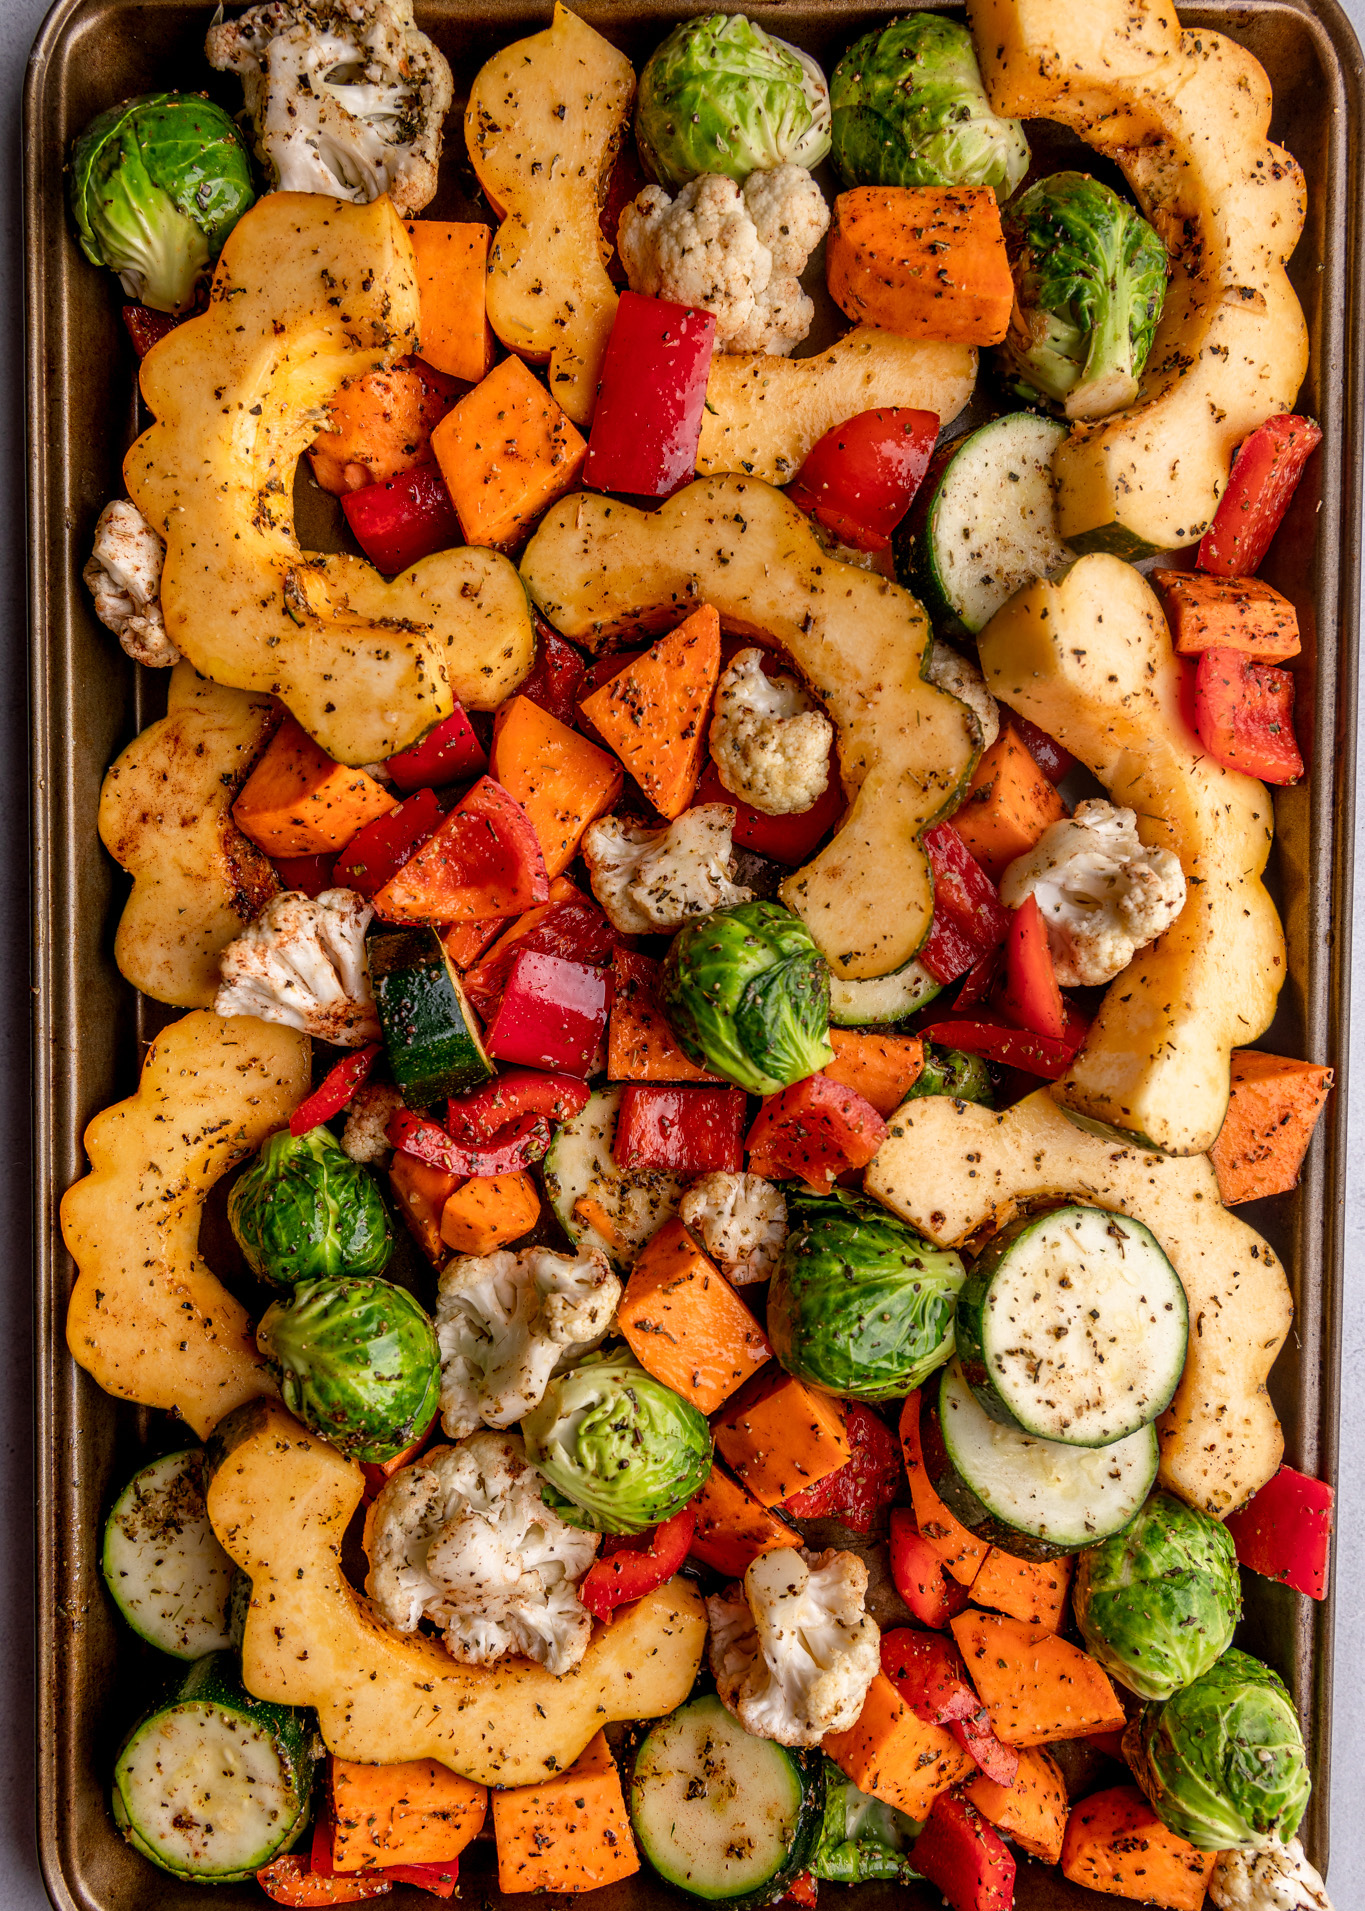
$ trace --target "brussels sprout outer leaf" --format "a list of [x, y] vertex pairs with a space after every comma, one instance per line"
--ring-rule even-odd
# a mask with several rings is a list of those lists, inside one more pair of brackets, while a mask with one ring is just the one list
[[885, 1879], [911, 1880], [917, 1876], [908, 1854], [921, 1825], [893, 1806], [862, 1792], [827, 1756], [825, 1760], [825, 1808], [811, 1865], [815, 1878], [846, 1884]]
[[987, 1063], [982, 1057], [926, 1041], [922, 1072], [908, 1092], [906, 1099], [924, 1096], [945, 1096], [978, 1103], [988, 1108], [994, 1108], [994, 1091]]
[[828, 1040], [830, 975], [804, 922], [779, 904], [759, 900], [720, 910], [682, 927], [669, 949], [662, 976], [662, 1006], [673, 1033], [690, 1059], [752, 1093], [767, 1096], [808, 1077], [835, 1058]]
[[283, 1129], [268, 1140], [256, 1160], [235, 1182], [228, 1200], [228, 1221], [253, 1273], [278, 1285], [342, 1273], [377, 1274], [386, 1266], [393, 1249], [389, 1215], [370, 1169], [350, 1158], [330, 1130], [317, 1125], [298, 1137]]

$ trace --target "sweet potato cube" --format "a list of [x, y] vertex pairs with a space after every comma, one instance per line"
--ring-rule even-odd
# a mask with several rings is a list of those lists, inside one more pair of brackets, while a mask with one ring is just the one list
[[1137, 1786], [1121, 1786], [1087, 1797], [1075, 1806], [1068, 1818], [1060, 1862], [1064, 1877], [1093, 1890], [1173, 1911], [1200, 1911], [1217, 1854], [1198, 1850], [1165, 1828]]
[[536, 1785], [497, 1790], [492, 1794], [499, 1888], [506, 1893], [529, 1891], [585, 1892], [629, 1876], [640, 1868], [627, 1814], [619, 1774], [603, 1733], [599, 1732], [568, 1771]]
[[508, 356], [446, 415], [432, 432], [431, 445], [469, 544], [508, 550], [523, 541], [542, 512], [576, 485], [587, 450], [586, 442], [547, 390], [518, 357]]
[[1230, 647], [1271, 663], [1298, 655], [1301, 648], [1296, 611], [1291, 602], [1257, 577], [1229, 578], [1159, 569], [1149, 578], [1162, 600], [1178, 655], [1196, 655], [1212, 647]]
[[422, 219], [406, 224], [416, 255], [419, 301], [419, 350], [421, 357], [438, 371], [475, 385], [493, 369], [494, 339], [486, 314], [486, 280], [491, 228], [483, 223], [452, 223]]
[[692, 1503], [697, 1515], [690, 1555], [729, 1577], [740, 1578], [753, 1559], [770, 1550], [801, 1547], [803, 1537], [768, 1510], [720, 1465], [714, 1464], [706, 1482]]
[[1041, 1748], [1032, 1747], [1021, 1750], [1014, 1783], [1007, 1788], [978, 1771], [965, 1784], [962, 1791], [984, 1818], [1031, 1855], [1048, 1864], [1056, 1864], [1061, 1854], [1067, 1819], [1067, 1795], [1062, 1775], [1054, 1760]]
[[574, 858], [587, 825], [613, 807], [622, 786], [622, 769], [613, 757], [576, 733], [527, 697], [517, 696], [499, 712], [490, 759], [490, 775], [521, 805], [536, 831], [549, 877], [558, 877]]
[[990, 189], [863, 186], [838, 195], [826, 247], [826, 277], [831, 296], [850, 319], [907, 337], [980, 345], [1000, 343], [1005, 337], [1015, 294], [996, 200]]
[[520, 1239], [535, 1226], [541, 1208], [535, 1180], [525, 1171], [471, 1178], [450, 1194], [441, 1213], [440, 1240], [460, 1254], [476, 1255], [489, 1253]]
[[1033, 847], [1050, 825], [1067, 815], [1063, 800], [1011, 726], [1005, 722], [995, 743], [983, 754], [972, 777], [967, 796], [950, 821], [992, 881], [998, 883], [1010, 862]]
[[849, 1731], [825, 1735], [822, 1749], [859, 1789], [901, 1810], [916, 1820], [926, 1819], [934, 1799], [975, 1768], [975, 1762], [944, 1727], [921, 1721], [900, 1697], [889, 1677], [879, 1671], [869, 1688], [859, 1720]]
[[830, 1028], [828, 1037], [835, 1053], [835, 1062], [825, 1065], [821, 1072], [828, 1078], [862, 1095], [884, 1118], [897, 1109], [923, 1070], [924, 1047], [920, 1037]]
[[580, 711], [637, 782], [648, 799], [665, 819], [675, 819], [691, 802], [706, 751], [708, 715], [720, 668], [720, 623], [714, 607], [703, 604], [679, 626], [583, 700]]
[[772, 1349], [759, 1324], [735, 1290], [691, 1238], [681, 1221], [671, 1216], [652, 1237], [635, 1264], [618, 1310], [618, 1326], [643, 1368], [709, 1415], [772, 1357]]
[[448, 1199], [461, 1186], [461, 1177], [428, 1164], [399, 1150], [393, 1157], [389, 1177], [395, 1205], [423, 1253], [435, 1264], [444, 1258], [441, 1230], [443, 1212]]
[[699, 1067], [683, 1052], [664, 1017], [657, 998], [657, 980], [661, 965], [643, 953], [620, 948], [613, 957], [613, 993], [608, 1032], [608, 1078], [614, 1082], [695, 1082], [718, 1083], [724, 1079]]
[[1289, 1191], [1296, 1185], [1306, 1152], [1333, 1080], [1333, 1070], [1324, 1066], [1252, 1050], [1234, 1050], [1231, 1059], [1231, 1093], [1227, 1115], [1210, 1154], [1224, 1206]]
[[1069, 1556], [1041, 1564], [1025, 1560], [992, 1546], [970, 1587], [972, 1603], [1005, 1613], [1027, 1623], [1037, 1623], [1057, 1632], [1064, 1616], [1074, 1561]]
[[397, 800], [365, 771], [335, 762], [289, 715], [279, 727], [237, 797], [231, 813], [240, 831], [270, 856], [293, 857], [341, 851], [363, 826], [397, 807]]
[[331, 1761], [332, 1800], [335, 1821], [333, 1861], [336, 1872], [347, 1873], [367, 1867], [406, 1864], [452, 1865], [482, 1827], [487, 1810], [488, 1788], [461, 1777], [433, 1759], [380, 1766], [361, 1764], [335, 1757]]
[[774, 1507], [846, 1464], [851, 1457], [842, 1411], [836, 1401], [810, 1390], [786, 1373], [763, 1378], [727, 1407], [714, 1428], [717, 1449], [745, 1486], [765, 1507]]
[[902, 1410], [899, 1431], [917, 1528], [922, 1538], [941, 1559], [947, 1571], [962, 1585], [970, 1587], [991, 1552], [989, 1544], [973, 1535], [948, 1508], [931, 1483], [923, 1461], [919, 1424], [920, 1398], [918, 1391], [909, 1394]]
[[950, 1620], [950, 1626], [997, 1736], [1006, 1743], [1022, 1747], [1124, 1728], [1124, 1710], [1107, 1676], [1094, 1660], [1045, 1626], [971, 1609]]

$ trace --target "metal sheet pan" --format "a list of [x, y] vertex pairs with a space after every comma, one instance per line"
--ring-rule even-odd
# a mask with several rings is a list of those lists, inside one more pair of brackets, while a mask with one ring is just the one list
[[[120, 459], [136, 428], [131, 359], [108, 280], [80, 260], [64, 215], [62, 166], [72, 133], [112, 99], [155, 87], [208, 82], [199, 49], [210, 9], [176, 0], [59, 0], [34, 45], [24, 101], [34, 838], [33, 842], [39, 1586], [39, 1843], [48, 1890], [62, 1910], [131, 1911], [151, 1896], [169, 1911], [203, 1907], [200, 1889], [151, 1875], [115, 1834], [105, 1804], [108, 1773], [118, 1737], [142, 1701], [149, 1664], [118, 1640], [98, 1569], [98, 1531], [115, 1482], [169, 1438], [164, 1419], [111, 1400], [66, 1356], [62, 1325], [72, 1274], [55, 1222], [59, 1194], [85, 1167], [80, 1134], [92, 1114], [133, 1087], [145, 1042], [169, 1015], [139, 1000], [117, 975], [110, 951], [124, 881], [99, 846], [93, 824], [103, 769], [165, 695], [153, 674], [133, 670], [94, 619], [79, 577], [97, 512], [118, 487]], [[1289, 980], [1267, 1046], [1331, 1063], [1338, 1087], [1298, 1191], [1247, 1212], [1286, 1260], [1298, 1321], [1271, 1381], [1292, 1464], [1332, 1479], [1335, 1470], [1344, 1186], [1346, 1015], [1348, 997], [1365, 310], [1361, 281], [1365, 98], [1359, 50], [1337, 0], [1254, 0], [1252, 5], [1185, 8], [1186, 24], [1226, 31], [1257, 54], [1275, 85], [1274, 134], [1303, 164], [1309, 187], [1309, 225], [1290, 269], [1309, 319], [1313, 355], [1301, 404], [1321, 418], [1327, 435], [1265, 574], [1297, 604], [1304, 635], [1298, 722], [1312, 774], [1306, 786], [1279, 795], [1271, 881], [1289, 936]], [[1315, 1783], [1303, 1836], [1318, 1864], [1326, 1863], [1333, 1610], [1259, 1581], [1249, 1598], [1242, 1640], [1287, 1677], [1303, 1715]], [[490, 50], [549, 18], [540, 0], [436, 0], [418, 12], [457, 70], [457, 106], [436, 216], [461, 217], [476, 191], [458, 141], [458, 91]], [[827, 56], [898, 7], [861, 0], [788, 0], [747, 9], [773, 29]], [[637, 58], [683, 9], [672, 0], [580, 0], [583, 14]], [[1111, 1903], [1023, 1861], [1017, 1898], [1022, 1909]], [[674, 1895], [644, 1874], [608, 1892], [602, 1911], [641, 1911]], [[863, 1887], [859, 1911], [939, 1903], [933, 1891]], [[470, 1853], [464, 1891], [499, 1904], [486, 1858]], [[217, 1888], [215, 1905], [261, 1904], [250, 1885]]]

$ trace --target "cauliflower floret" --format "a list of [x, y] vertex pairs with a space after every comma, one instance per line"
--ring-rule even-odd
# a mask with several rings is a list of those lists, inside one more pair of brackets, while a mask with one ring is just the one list
[[210, 27], [205, 43], [210, 65], [240, 75], [258, 157], [277, 189], [321, 193], [354, 203], [367, 203], [387, 191], [401, 216], [410, 216], [424, 208], [435, 194], [443, 123], [453, 98], [452, 73], [443, 55], [415, 24], [410, 0], [268, 0], [234, 20]]
[[747, 1731], [789, 1746], [815, 1746], [828, 1733], [852, 1728], [880, 1664], [879, 1628], [863, 1609], [869, 1576], [865, 1563], [850, 1553], [830, 1550], [818, 1555], [809, 1567], [797, 1549], [778, 1549], [759, 1556], [747, 1569], [743, 1583], [707, 1600], [710, 1629], [709, 1655], [718, 1695]]
[[165, 544], [131, 500], [118, 498], [106, 505], [97, 522], [92, 553], [81, 575], [93, 595], [96, 615], [117, 637], [123, 650], [135, 661], [151, 668], [170, 667], [180, 661], [180, 653], [166, 634], [159, 596]]
[[989, 749], [998, 738], [1000, 725], [998, 704], [990, 693], [980, 670], [949, 645], [931, 639], [922, 672], [924, 679], [968, 706], [976, 718], [980, 734], [980, 746], [983, 751]]
[[593, 822], [583, 837], [583, 851], [595, 897], [616, 929], [623, 934], [677, 931], [686, 919], [753, 899], [751, 890], [734, 885], [732, 831], [736, 812], [723, 804], [703, 804], [685, 811], [664, 830], [650, 831], [609, 817]]
[[1179, 916], [1187, 895], [1182, 865], [1171, 850], [1143, 846], [1137, 834], [1135, 812], [1096, 798], [1079, 804], [1072, 818], [1052, 824], [1031, 850], [1008, 865], [1000, 884], [1001, 900], [1013, 910], [1034, 894], [1046, 925], [1058, 982], [1064, 986], [1105, 984], [1119, 974], [1139, 951], [1163, 934]]
[[704, 174], [685, 185], [673, 201], [658, 185], [646, 188], [622, 212], [618, 228], [619, 255], [633, 291], [710, 310], [716, 318], [716, 350], [787, 355], [809, 332], [815, 308], [799, 285], [799, 274], [829, 225], [829, 211], [822, 194], [806, 168], [786, 164], [751, 175], [743, 187], [721, 175]]
[[700, 1235], [706, 1251], [733, 1284], [740, 1285], [767, 1279], [772, 1274], [788, 1233], [785, 1202], [779, 1188], [759, 1175], [715, 1172], [699, 1178], [682, 1197], [678, 1211], [683, 1224]]
[[398, 1632], [412, 1633], [425, 1618], [441, 1630], [447, 1651], [460, 1663], [489, 1665], [510, 1653], [524, 1654], [558, 1676], [575, 1668], [588, 1646], [592, 1621], [578, 1599], [577, 1586], [595, 1556], [600, 1536], [569, 1525], [541, 1499], [542, 1476], [527, 1461], [518, 1436], [481, 1431], [457, 1446], [438, 1447], [393, 1475], [374, 1500], [366, 1542], [370, 1565], [366, 1588], [383, 1620]]
[[453, 1438], [462, 1438], [483, 1423], [500, 1429], [516, 1423], [541, 1402], [550, 1378], [602, 1344], [621, 1296], [621, 1284], [602, 1253], [593, 1249], [576, 1258], [540, 1246], [513, 1253], [505, 1251], [453, 1260], [440, 1275], [435, 1319], [442, 1366], [442, 1428]]
[[342, 1148], [354, 1160], [365, 1163], [378, 1163], [386, 1160], [393, 1150], [387, 1136], [387, 1127], [392, 1115], [405, 1107], [401, 1094], [393, 1085], [367, 1083], [357, 1090], [349, 1106], [342, 1136]]
[[809, 810], [827, 788], [834, 726], [792, 677], [768, 678], [763, 668], [763, 652], [755, 648], [739, 652], [719, 679], [709, 737], [710, 750], [722, 785], [731, 793], [767, 815], [784, 815]]
[[1256, 1851], [1228, 1851], [1219, 1855], [1208, 1883], [1210, 1899], [1223, 1911], [1333, 1911], [1323, 1880], [1307, 1858], [1297, 1837], [1284, 1843], [1275, 1838]]
[[251, 927], [224, 948], [220, 961], [221, 982], [215, 998], [215, 1012], [223, 1016], [252, 1015], [292, 1027], [339, 1046], [359, 1047], [378, 1039], [381, 1031], [365, 960], [364, 935], [374, 911], [355, 891], [339, 888], [324, 891], [315, 899], [294, 891], [276, 897]]

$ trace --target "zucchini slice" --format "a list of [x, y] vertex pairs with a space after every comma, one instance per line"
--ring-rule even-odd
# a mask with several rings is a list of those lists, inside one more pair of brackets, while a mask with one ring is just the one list
[[1021, 586], [1072, 563], [1075, 555], [1062, 541], [1057, 529], [1052, 457], [1068, 433], [1065, 423], [1022, 410], [997, 418], [951, 445], [924, 507], [912, 514], [913, 535], [906, 560], [911, 583], [924, 602], [937, 632], [975, 635]]
[[963, 1373], [982, 1407], [996, 1421], [1050, 1441], [1082, 1447], [1105, 1447], [1149, 1425], [1170, 1403], [1183, 1372], [1188, 1338], [1188, 1313], [1183, 1284], [1148, 1227], [1124, 1215], [1092, 1207], [1071, 1205], [1018, 1220], [990, 1240], [967, 1277], [957, 1303], [957, 1345]]
[[368, 964], [387, 1055], [394, 1081], [408, 1107], [416, 1111], [479, 1086], [491, 1078], [495, 1070], [482, 1044], [479, 1024], [465, 996], [460, 980], [433, 928], [425, 927], [371, 936], [366, 945]]
[[155, 1459], [136, 1473], [116, 1500], [105, 1525], [101, 1563], [108, 1590], [129, 1626], [151, 1645], [177, 1659], [194, 1660], [233, 1643], [229, 1607], [236, 1569], [214, 1534], [205, 1509], [202, 1450], [194, 1447]]
[[690, 1701], [648, 1731], [636, 1752], [630, 1782], [629, 1815], [640, 1850], [663, 1879], [689, 1895], [743, 1911], [772, 1903], [809, 1864], [823, 1817], [824, 1773], [821, 1753], [800, 1753], [747, 1733], [713, 1694]]
[[314, 1761], [309, 1715], [298, 1709], [257, 1700], [246, 1693], [237, 1673], [235, 1654], [221, 1651], [198, 1660], [171, 1699], [146, 1715], [130, 1732], [115, 1760], [112, 1802], [115, 1819], [128, 1842], [161, 1869], [184, 1879], [214, 1882], [243, 1880], [291, 1845], [307, 1819]]
[[944, 986], [918, 961], [912, 959], [907, 965], [885, 976], [865, 979], [843, 979], [830, 975], [830, 1023], [840, 1027], [878, 1026], [895, 1022], [911, 1015], [938, 995]]
[[1104, 1448], [1081, 1448], [1039, 1439], [991, 1419], [980, 1406], [955, 1358], [942, 1373], [937, 1410], [924, 1418], [924, 1460], [931, 1482], [953, 1512], [978, 1536], [1024, 1558], [1044, 1560], [1091, 1546], [1127, 1525], [1144, 1502], [1156, 1479], [1159, 1451], [1155, 1427], [1149, 1426]]
[[667, 1173], [620, 1169], [611, 1154], [622, 1088], [613, 1086], [595, 1091], [578, 1115], [560, 1125], [542, 1164], [545, 1192], [563, 1229], [578, 1249], [600, 1248], [618, 1272], [627, 1273], [642, 1246], [676, 1210], [686, 1182]]

